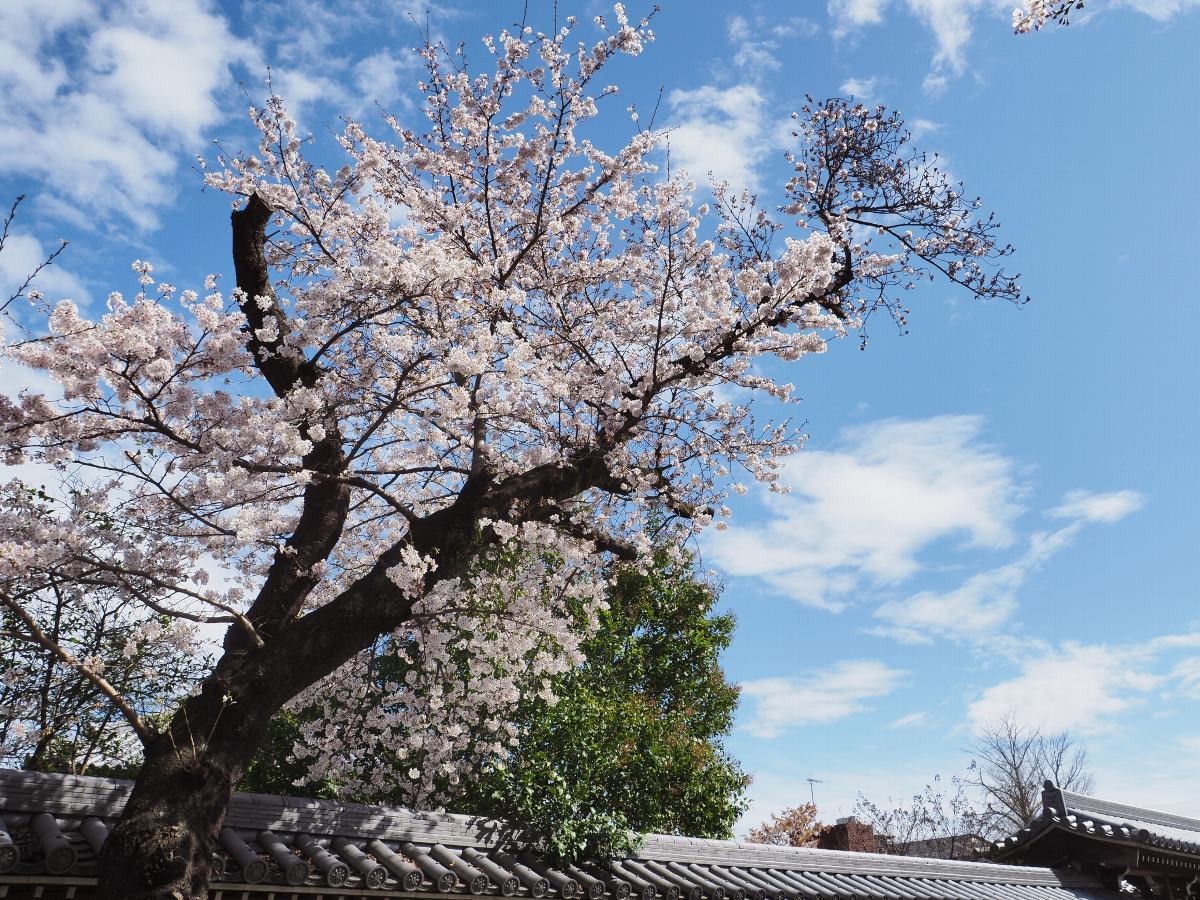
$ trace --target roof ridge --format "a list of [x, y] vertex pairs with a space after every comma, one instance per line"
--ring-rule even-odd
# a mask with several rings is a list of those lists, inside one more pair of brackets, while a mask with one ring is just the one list
[[1130, 821], [1136, 821], [1200, 832], [1200, 820], [1148, 808], [1118, 803], [1087, 795], [1068, 791], [1058, 788], [1069, 815], [1076, 811], [1089, 811], [1116, 818], [1113, 824], [1123, 824]]
[[735, 856], [739, 850], [763, 856], [774, 853], [780, 858], [789, 858], [802, 868], [805, 862], [820, 869], [843, 869], [848, 872], [869, 868], [885, 867], [899, 875], [910, 869], [913, 874], [921, 873], [928, 877], [940, 877], [927, 872], [930, 865], [936, 866], [941, 877], [963, 877], [985, 879], [1011, 879], [1012, 883], [1062, 883], [1071, 881], [1071, 876], [1048, 868], [991, 862], [981, 862], [804, 847], [787, 846], [743, 841], [647, 834], [640, 853], [652, 852], [656, 849], [667, 849], [664, 844], [690, 849], [698, 853], [704, 851], [723, 851], [730, 856]]
[[[250, 792], [235, 792], [233, 800], [253, 806], [277, 805], [282, 810], [298, 808], [311, 809], [315, 807], [339, 812], [379, 814], [460, 825], [503, 824], [482, 816], [466, 814], [412, 809], [400, 806], [303, 797], [299, 795]], [[135, 781], [101, 776], [79, 775], [0, 768], [0, 785], [7, 783], [30, 783], [45, 786], [88, 788], [102, 786], [112, 790], [131, 790]]]

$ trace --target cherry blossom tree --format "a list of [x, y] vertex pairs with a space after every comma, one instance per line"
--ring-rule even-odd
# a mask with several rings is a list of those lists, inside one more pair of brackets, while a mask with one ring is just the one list
[[[357, 751], [346, 735], [367, 733], [381, 746], [414, 754], [406, 792], [412, 803], [437, 804], [440, 785], [507, 739], [504, 710], [578, 661], [577, 612], [601, 608], [605, 559], [635, 560], [650, 547], [642, 526], [665, 515], [682, 536], [725, 517], [724, 494], [754, 479], [777, 488], [778, 466], [801, 442], [788, 422], [756, 422], [743, 391], [788, 401], [793, 391], [757, 363], [768, 356], [789, 364], [819, 353], [879, 310], [904, 320], [904, 290], [938, 275], [981, 298], [1022, 299], [1015, 278], [1003, 271], [995, 221], [911, 145], [899, 115], [839, 100], [811, 101], [798, 113], [789, 176], [771, 206], [716, 185], [710, 205], [682, 175], [662, 170], [664, 134], [635, 127], [626, 145], [607, 153], [584, 134], [614, 92], [599, 77], [614, 56], [639, 54], [654, 34], [619, 7], [589, 43], [574, 20], [546, 35], [524, 25], [485, 40], [491, 70], [469, 72], [461, 53], [426, 45], [423, 129], [386, 119], [386, 140], [351, 121], [339, 138], [348, 162], [334, 172], [312, 163], [279, 98], [250, 113], [261, 138], [255, 152], [215, 160], [206, 183], [232, 195], [234, 286], [210, 276], [201, 292], [156, 282], [150, 263], [136, 262], [137, 292], [110, 295], [105, 314], [91, 319], [68, 300], [48, 311], [48, 330], [10, 341], [6, 358], [45, 372], [61, 387], [60, 399], [29, 392], [0, 406], [5, 459], [51, 464], [80, 484], [52, 516], [1, 518], [0, 606], [54, 645], [30, 598], [49, 581], [97, 583], [179, 626], [227, 628], [216, 661], [169, 716], [150, 720], [113, 688], [109, 698], [143, 746], [144, 760], [128, 803], [99, 860], [102, 898], [205, 897], [210, 854], [232, 791], [275, 713], [287, 703], [353, 709], [380, 649], [406, 655], [408, 676], [384, 706], [358, 710], [359, 724], [335, 718], [311, 739], [321, 760]], [[71, 664], [100, 688], [105, 673], [74, 656]]]

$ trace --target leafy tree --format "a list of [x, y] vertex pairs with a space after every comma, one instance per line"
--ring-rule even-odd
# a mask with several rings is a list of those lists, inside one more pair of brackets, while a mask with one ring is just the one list
[[[689, 560], [675, 561], [659, 550], [650, 569], [622, 568], [611, 584], [596, 632], [582, 644], [583, 663], [553, 680], [553, 701], [538, 693], [523, 698], [511, 719], [519, 733], [516, 746], [488, 761], [475, 777], [465, 776], [445, 801], [449, 808], [510, 821], [537, 850], [562, 859], [611, 854], [632, 848], [637, 833], [652, 832], [727, 838], [745, 805], [744, 792], [750, 780], [722, 746], [737, 704], [738, 690], [726, 681], [718, 658], [729, 643], [734, 626], [733, 615], [713, 613], [718, 593], [694, 574]], [[300, 714], [284, 713], [274, 719], [268, 741], [248, 767], [242, 789], [285, 793], [307, 775], [303, 764], [291, 759], [293, 744], [301, 738]], [[340, 795], [336, 785], [317, 785], [317, 795]], [[362, 800], [392, 800], [386, 793], [355, 796]]]
[[[607, 153], [582, 135], [607, 100], [598, 75], [615, 55], [641, 53], [653, 32], [619, 8], [583, 48], [574, 19], [547, 35], [523, 27], [487, 40], [493, 71], [467, 72], [466, 56], [427, 45], [423, 133], [388, 119], [389, 141], [350, 121], [340, 139], [349, 163], [333, 172], [312, 164], [279, 98], [252, 113], [260, 134], [256, 152], [216, 160], [206, 183], [236, 198], [232, 221], [236, 290], [177, 291], [138, 261], [136, 294], [110, 297], [107, 312], [93, 321], [67, 300], [53, 307], [45, 331], [14, 339], [3, 356], [44, 372], [62, 388], [61, 400], [34, 393], [0, 403], [0, 450], [9, 462], [33, 460], [100, 476], [48, 521], [0, 508], [0, 603], [14, 614], [21, 637], [60, 651], [28, 599], [56, 584], [92, 578], [136, 605], [228, 627], [219, 657], [166, 718], [148, 717], [114, 690], [109, 697], [143, 747], [136, 786], [98, 861], [100, 898], [204, 896], [213, 844], [231, 795], [277, 712], [286, 704], [328, 703], [321, 739], [309, 742], [317, 775], [372, 789], [371, 754], [344, 755], [346, 745], [419, 752], [405, 792], [414, 805], [436, 802], [459, 775], [505, 747], [511, 734], [477, 726], [504, 722], [527, 685], [545, 684], [580, 662], [577, 611], [594, 621], [609, 561], [644, 555], [646, 517], [665, 508], [687, 534], [721, 516], [731, 471], [771, 484], [800, 437], [788, 424], [765, 426], [715, 388], [732, 385], [787, 400], [793, 388], [764, 376], [760, 356], [794, 362], [818, 353], [880, 309], [903, 320], [905, 291], [932, 273], [981, 298], [1022, 299], [993, 219], [912, 145], [898, 114], [841, 100], [812, 101], [798, 111], [790, 174], [771, 208], [717, 185], [710, 207], [681, 176], [659, 178], [654, 161], [665, 135], [645, 129]], [[370, 694], [380, 644], [414, 661], [413, 682], [394, 682], [386, 709], [359, 711], [356, 699]], [[501, 578], [491, 561], [513, 544], [526, 548], [529, 571]], [[104, 673], [81, 659], [77, 670], [103, 691]], [[212, 559], [225, 561], [227, 579], [208, 583]]]
[[[112, 699], [117, 698], [147, 721], [154, 721], [204, 670], [209, 662], [197, 650], [188, 623], [153, 610], [154, 597], [142, 596], [149, 606], [114, 588], [97, 572], [78, 571], [68, 581], [49, 576], [23, 597], [20, 609], [0, 604], [0, 765], [44, 771], [131, 777], [140, 765], [141, 745]], [[67, 506], [44, 492], [15, 481], [0, 487], [0, 507], [22, 516], [27, 524], [50, 523]]]
[[813, 846], [826, 826], [817, 820], [817, 807], [812, 803], [807, 803], [785, 809], [781, 812], [773, 815], [769, 821], [762, 823], [748, 832], [747, 841], [784, 846], [802, 847]]
[[739, 692], [726, 681], [718, 656], [728, 645], [734, 625], [733, 616], [712, 614], [717, 593], [693, 576], [689, 563], [670, 563], [662, 553], [650, 571], [624, 569], [617, 576], [596, 634], [583, 644], [584, 663], [555, 683], [556, 703], [534, 695], [517, 712], [521, 738], [512, 753], [489, 767], [478, 781], [469, 783], [462, 799], [463, 809], [480, 809], [530, 828], [542, 849], [567, 858], [628, 850], [632, 832], [652, 832], [728, 838], [745, 804], [743, 793], [750, 780], [724, 749], [720, 738], [730, 730]]

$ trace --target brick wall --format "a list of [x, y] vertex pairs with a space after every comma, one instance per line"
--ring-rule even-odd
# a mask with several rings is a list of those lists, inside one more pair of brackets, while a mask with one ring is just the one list
[[879, 840], [870, 826], [854, 820], [843, 820], [832, 826], [827, 827], [818, 838], [817, 846], [822, 849], [876, 853], [880, 852]]

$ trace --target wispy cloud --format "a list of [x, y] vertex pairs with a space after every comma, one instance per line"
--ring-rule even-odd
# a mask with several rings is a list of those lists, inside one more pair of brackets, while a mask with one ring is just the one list
[[867, 78], [850, 78], [844, 81], [840, 87], [840, 91], [844, 94], [865, 103], [872, 103], [876, 97], [877, 84], [878, 80], [875, 76]]
[[1180, 697], [1192, 697], [1200, 665], [1191, 654], [1200, 648], [1200, 632], [1193, 631], [1125, 644], [1088, 644], [1069, 641], [1057, 647], [1035, 646], [1021, 663], [1018, 675], [985, 689], [969, 707], [967, 716], [972, 727], [979, 730], [1005, 716], [1012, 716], [1022, 723], [1055, 731], [1066, 730], [1090, 735], [1111, 729], [1122, 716], [1145, 703], [1154, 692], [1165, 692]]
[[1016, 540], [1012, 524], [1021, 511], [1018, 499], [1022, 493], [1011, 461], [984, 441], [982, 419], [974, 416], [941, 416], [919, 420], [884, 420], [846, 430], [834, 449], [805, 451], [789, 462], [782, 477], [792, 494], [766, 498], [768, 518], [761, 524], [733, 526], [706, 539], [709, 557], [731, 575], [759, 577], [779, 592], [816, 607], [838, 610], [862, 587], [899, 584], [919, 571], [918, 554], [936, 541], [957, 537], [971, 547], [1004, 548]]
[[1127, 490], [1105, 493], [1098, 493], [1079, 490], [1067, 492], [1060, 505], [1051, 510], [1051, 514], [1058, 517], [1076, 519], [1089, 522], [1110, 523], [1115, 522], [1140, 509], [1145, 503], [1145, 497], [1136, 491]]
[[[923, 89], [931, 96], [938, 96], [947, 89], [952, 79], [961, 76], [968, 67], [967, 53], [976, 22], [984, 18], [989, 27], [1004, 28], [1013, 5], [1003, 0], [904, 0], [901, 6], [922, 23], [933, 37], [935, 46], [930, 69], [923, 81]], [[843, 38], [854, 34], [866, 27], [881, 24], [892, 5], [890, 0], [829, 0], [828, 11], [831, 21], [831, 30], [835, 37]], [[1133, 9], [1162, 22], [1200, 6], [1200, 0], [1119, 0], [1118, 5]]]
[[769, 20], [762, 16], [750, 18], [743, 15], [732, 15], [727, 21], [727, 36], [734, 51], [733, 64], [749, 74], [762, 74], [780, 69], [782, 65], [778, 55], [791, 42], [813, 36], [819, 29], [815, 22], [802, 17], [794, 17]]
[[1074, 521], [1054, 531], [1040, 531], [1030, 537], [1025, 552], [1011, 563], [973, 574], [955, 588], [945, 592], [922, 591], [907, 598], [886, 603], [876, 609], [873, 616], [882, 622], [872, 633], [891, 636], [908, 643], [926, 643], [938, 638], [977, 640], [994, 634], [1009, 622], [1018, 609], [1018, 592], [1030, 575], [1073, 542], [1084, 525], [1091, 523], [1113, 523], [1140, 508], [1144, 500], [1139, 493], [1129, 490], [1105, 494], [1076, 491], [1069, 493], [1062, 504], [1051, 511], [1052, 515]]
[[1180, 14], [1200, 6], [1200, 0], [1120, 0], [1119, 5], [1129, 7], [1160, 21], [1166, 21]]
[[834, 722], [865, 710], [868, 700], [890, 694], [902, 685], [908, 673], [891, 667], [877, 660], [848, 660], [796, 677], [765, 678], [741, 683], [742, 696], [753, 703], [750, 719], [742, 728], [754, 736], [766, 739], [776, 738], [788, 730], [801, 726]]
[[[48, 258], [50, 248], [31, 235], [15, 231], [5, 240], [3, 251], [0, 255], [0, 299], [8, 298], [23, 284], [28, 276]], [[88, 303], [89, 293], [80, 278], [62, 264], [61, 257], [58, 261], [42, 269], [31, 287], [36, 288], [53, 301], [64, 298], [72, 299], [82, 306]], [[9, 314], [20, 311], [10, 308]]]
[[833, 32], [836, 37], [842, 37], [863, 26], [879, 24], [883, 19], [884, 14], [891, 0], [831, 0], [828, 4], [828, 12], [833, 22]]

